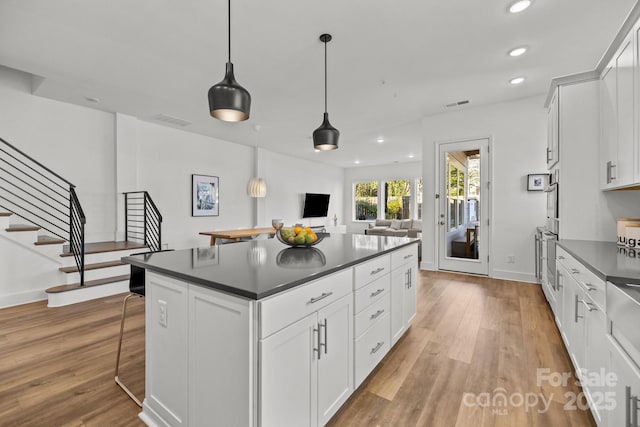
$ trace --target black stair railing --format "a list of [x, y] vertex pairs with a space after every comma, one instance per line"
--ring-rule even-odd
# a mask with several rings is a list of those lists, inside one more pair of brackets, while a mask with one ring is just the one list
[[75, 185], [71, 183], [42, 164], [6, 141], [0, 137], [0, 207], [25, 220], [47, 231], [53, 235], [69, 242], [69, 250], [73, 254], [80, 276], [80, 285], [84, 285], [84, 241], [86, 218], [75, 191]]
[[125, 240], [141, 243], [145, 245], [152, 251], [158, 251], [162, 249], [161, 231], [162, 217], [158, 209], [147, 191], [123, 192], [125, 199]]

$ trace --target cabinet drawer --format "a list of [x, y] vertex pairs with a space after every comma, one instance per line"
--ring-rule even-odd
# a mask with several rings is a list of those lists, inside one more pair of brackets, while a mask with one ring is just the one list
[[390, 271], [390, 255], [382, 255], [384, 256], [377, 257], [371, 260], [355, 266], [355, 272], [354, 289], [358, 289], [382, 276]]
[[390, 319], [389, 315], [383, 315], [366, 333], [356, 340], [355, 345], [355, 388], [357, 388], [362, 382], [377, 365], [390, 349]]
[[578, 282], [588, 295], [599, 308], [604, 309], [605, 307], [605, 297], [606, 291], [605, 282], [597, 276], [585, 266], [571, 255], [562, 249], [563, 248], [557, 247], [557, 262], [564, 267], [569, 274]]
[[418, 256], [417, 244], [412, 244], [407, 247], [397, 250], [391, 253], [391, 269], [393, 270], [403, 265], [413, 262], [417, 262]]
[[386, 292], [382, 294], [380, 299], [365, 309], [355, 316], [355, 337], [358, 338], [372, 326], [377, 322], [381, 320], [384, 316], [389, 314], [390, 306], [390, 292]]
[[375, 302], [383, 298], [390, 290], [390, 275], [387, 274], [355, 292], [354, 313], [358, 313]]
[[259, 302], [260, 328], [260, 338], [264, 338], [290, 324], [352, 292], [352, 270], [348, 269], [325, 277], [277, 295], [272, 296]]

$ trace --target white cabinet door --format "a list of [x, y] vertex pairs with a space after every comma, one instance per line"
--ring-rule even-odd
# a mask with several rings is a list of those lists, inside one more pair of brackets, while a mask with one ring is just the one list
[[403, 319], [406, 326], [408, 328], [416, 314], [416, 294], [417, 272], [418, 268], [416, 263], [407, 265], [407, 276], [408, 284], [404, 287], [403, 298]]
[[352, 305], [353, 299], [352, 295], [348, 295], [317, 312], [320, 338], [318, 368], [318, 409], [319, 425], [325, 425], [347, 399], [353, 390], [353, 320]]
[[548, 129], [547, 146], [547, 166], [549, 170], [558, 162], [559, 158], [559, 90], [556, 88], [548, 110], [548, 123], [547, 131]]
[[605, 400], [607, 389], [602, 373], [606, 373], [609, 362], [609, 343], [606, 332], [606, 314], [592, 302], [587, 298], [584, 304], [586, 304], [585, 321], [585, 346], [584, 367], [582, 382], [583, 389], [587, 395], [592, 413], [598, 425], [603, 426], [607, 425], [608, 402]]
[[634, 56], [633, 39], [631, 35], [623, 42], [622, 47], [615, 60], [616, 81], [617, 119], [617, 166], [614, 172], [615, 176], [616, 186], [621, 186], [633, 184], [634, 174], [634, 123], [635, 119], [634, 96]]
[[617, 149], [616, 88], [616, 80], [615, 61], [612, 61], [610, 65], [606, 68], [601, 77], [600, 100], [600, 121], [601, 125], [600, 148], [600, 181], [602, 189], [612, 188], [615, 184], [615, 171], [618, 155]]
[[391, 345], [394, 345], [407, 329], [407, 325], [404, 320], [404, 295], [407, 282], [407, 270], [404, 268], [399, 268], [391, 272], [391, 306], [390, 310], [391, 314]]
[[562, 331], [563, 337], [575, 369], [578, 371], [584, 366], [584, 313], [586, 310], [582, 301], [584, 298], [582, 290], [577, 282], [562, 268], [564, 280], [563, 281], [563, 308]]
[[317, 312], [315, 312], [261, 341], [260, 346], [260, 354], [261, 362], [259, 392], [260, 400], [259, 404], [260, 424], [263, 427], [300, 426], [317, 426], [317, 398], [318, 332]]
[[407, 329], [416, 314], [416, 292], [417, 272], [418, 268], [416, 263], [410, 263], [393, 270], [391, 277], [392, 282], [391, 289], [391, 345], [394, 345]]
[[635, 365], [627, 356], [622, 349], [618, 348], [616, 344], [610, 342], [610, 371], [615, 375], [613, 379], [614, 385], [611, 389], [611, 393], [608, 397], [615, 399], [615, 407], [607, 413], [609, 426], [627, 426], [638, 427], [630, 422], [633, 418], [633, 409], [638, 407], [638, 399], [640, 395], [640, 373]]

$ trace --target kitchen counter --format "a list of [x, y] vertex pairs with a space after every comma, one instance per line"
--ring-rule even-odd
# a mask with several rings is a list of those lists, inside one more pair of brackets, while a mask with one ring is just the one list
[[638, 251], [619, 246], [614, 242], [572, 240], [562, 239], [556, 243], [568, 252], [587, 267], [591, 271], [600, 278], [614, 284], [635, 300], [640, 303], [640, 287], [628, 286], [631, 285], [640, 285], [640, 251]]
[[122, 261], [130, 264], [219, 291], [253, 300], [258, 300], [330, 274], [407, 245], [414, 244], [420, 240], [414, 238], [349, 234], [337, 234], [333, 233], [311, 248], [291, 248], [275, 239], [258, 240], [215, 246], [124, 257]]

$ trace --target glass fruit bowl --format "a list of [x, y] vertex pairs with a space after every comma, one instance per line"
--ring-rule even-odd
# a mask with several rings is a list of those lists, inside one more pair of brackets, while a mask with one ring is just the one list
[[[306, 248], [314, 246], [324, 239], [325, 234], [324, 230], [316, 232], [308, 228], [296, 227], [284, 227], [276, 231], [276, 236], [278, 240], [288, 246], [295, 248]], [[301, 228], [304, 232], [304, 240], [299, 237], [301, 233], [295, 233], [295, 228]]]

